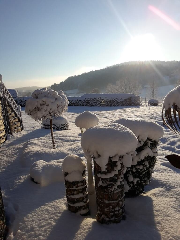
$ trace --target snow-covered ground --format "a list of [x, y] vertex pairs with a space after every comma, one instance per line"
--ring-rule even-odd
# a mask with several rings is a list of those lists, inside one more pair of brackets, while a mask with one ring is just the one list
[[142, 106], [140, 107], [69, 107], [68, 110], [64, 115], [69, 121], [69, 130], [59, 131], [54, 131], [54, 135], [56, 144], [56, 149], [52, 148], [50, 129], [42, 129], [40, 124], [35, 121], [22, 110], [24, 129], [21, 133], [10, 136], [8, 140], [0, 147], [0, 185], [3, 191], [5, 208], [10, 226], [8, 240], [14, 239], [19, 240], [67, 240], [76, 239], [97, 240], [101, 239], [110, 240], [137, 240], [141, 239], [146, 240], [180, 240], [180, 170], [176, 169], [166, 160], [165, 156], [172, 153], [180, 154], [180, 137], [171, 132], [166, 128], [164, 128], [164, 135], [161, 139], [158, 148], [158, 157], [151, 183], [145, 187], [145, 193], [140, 196], [132, 198], [125, 199], [126, 220], [122, 220], [119, 224], [102, 225], [96, 221], [95, 216], [96, 212], [94, 194], [90, 198], [90, 202], [91, 216], [83, 217], [72, 213], [67, 210], [66, 205], [65, 187], [61, 177], [58, 178], [56, 182], [49, 181], [49, 185], [36, 184], [30, 180], [30, 169], [32, 164], [40, 160], [47, 162], [52, 166], [53, 160], [57, 160], [57, 164], [61, 165], [64, 158], [69, 154], [75, 154], [84, 159], [84, 155], [81, 146], [81, 135], [79, 129], [75, 124], [75, 120], [78, 115], [84, 111], [90, 111], [96, 114], [100, 123], [107, 123], [122, 118], [128, 117], [131, 119], [142, 118], [149, 121], [154, 121], [162, 126], [161, 113], [161, 106], [153, 107]]

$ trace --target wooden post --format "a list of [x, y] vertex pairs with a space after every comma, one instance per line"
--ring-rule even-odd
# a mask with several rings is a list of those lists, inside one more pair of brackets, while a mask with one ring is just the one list
[[53, 133], [52, 123], [52, 119], [50, 119], [50, 123], [51, 135], [53, 147], [54, 150], [55, 148], [55, 143]]

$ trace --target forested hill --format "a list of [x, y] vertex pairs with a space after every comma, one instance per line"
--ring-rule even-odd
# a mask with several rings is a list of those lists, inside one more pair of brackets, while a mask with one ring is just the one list
[[136, 61], [138, 62], [131, 62], [115, 65], [99, 70], [92, 71], [87, 73], [84, 73], [80, 75], [68, 77], [65, 81], [52, 85], [51, 88], [58, 91], [59, 90], [67, 91], [68, 90], [77, 89], [84, 92], [90, 92], [94, 89], [98, 88], [100, 91], [105, 90], [108, 84], [114, 84], [118, 81], [124, 81], [126, 78], [129, 81], [138, 81], [139, 85], [144, 86], [150, 84], [155, 81], [157, 86], [162, 86], [166, 85], [175, 84], [180, 78], [180, 61], [147, 61], [142, 62]]

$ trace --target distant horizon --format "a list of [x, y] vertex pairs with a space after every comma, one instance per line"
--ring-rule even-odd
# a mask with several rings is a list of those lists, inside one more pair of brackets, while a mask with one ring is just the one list
[[[64, 81], [68, 78], [71, 77], [81, 75], [85, 73], [88, 73], [92, 71], [100, 70], [110, 67], [123, 64], [135, 62], [158, 62], [156, 61], [161, 62], [180, 62], [180, 60], [166, 60], [168, 61], [164, 60], [147, 60], [141, 61], [138, 60], [134, 61], [130, 61], [119, 63], [113, 64], [115, 65], [108, 66], [98, 69], [91, 70], [87, 72], [83, 72], [78, 74], [71, 75], [66, 77], [66, 79], [63, 80], [58, 82], [57, 80], [56, 84], [60, 84], [59, 83]], [[2, 76], [2, 80], [5, 85], [8, 89], [12, 89], [25, 88], [37, 87], [38, 88], [49, 87], [54, 84], [54, 83], [50, 85], [46, 86], [48, 85], [44, 86], [46, 85], [37, 86], [35, 85], [29, 86], [30, 85], [15, 87], [7, 87], [10, 85], [6, 85], [4, 81], [3, 80], [3, 75], [0, 73]]]

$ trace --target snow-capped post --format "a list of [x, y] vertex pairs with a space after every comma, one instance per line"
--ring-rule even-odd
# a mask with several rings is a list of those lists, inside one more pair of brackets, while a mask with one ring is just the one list
[[161, 126], [153, 122], [149, 122], [142, 120], [118, 119], [120, 120], [114, 121], [129, 128], [136, 136], [138, 140], [138, 145], [136, 151], [136, 155], [133, 157], [132, 166], [127, 168], [124, 178], [125, 178], [125, 188], [126, 196], [136, 196], [144, 192], [144, 186], [149, 184], [153, 171], [156, 161], [157, 151], [157, 147], [159, 139], [163, 136], [163, 130]]
[[80, 128], [81, 132], [82, 135], [83, 133], [83, 129], [87, 129], [86, 130], [97, 125], [99, 121], [98, 117], [94, 114], [88, 111], [86, 111], [80, 114], [80, 115], [76, 117], [75, 121], [75, 125]]
[[110, 126], [99, 126], [92, 128], [88, 129], [82, 136], [81, 141], [81, 145], [83, 149], [85, 156], [88, 161], [93, 160], [94, 164], [94, 168], [95, 186], [96, 193], [97, 213], [96, 218], [98, 222], [103, 223], [117, 223], [121, 221], [125, 216], [124, 209], [124, 174], [127, 166], [131, 166], [132, 161], [132, 157], [137, 146], [137, 139], [133, 133], [127, 128], [121, 125], [117, 124], [113, 124]]
[[0, 189], [0, 240], [4, 240], [5, 238], [7, 228], [6, 227], [5, 214], [4, 210], [4, 206], [2, 197], [1, 188]]
[[75, 155], [69, 155], [65, 157], [65, 158], [62, 166], [64, 175], [66, 191], [66, 195], [68, 206], [68, 210], [72, 212], [77, 213], [83, 216], [89, 215], [89, 202], [87, 190], [87, 186], [86, 182], [85, 175], [86, 166], [84, 162], [79, 156]]
[[68, 106], [68, 102], [67, 98], [63, 92], [64, 91], [61, 91], [57, 92], [51, 89], [42, 89], [40, 90], [35, 90], [32, 94], [32, 98], [28, 99], [26, 102], [25, 112], [33, 118], [34, 120], [38, 121], [46, 120], [44, 119], [49, 119], [50, 121], [51, 134], [52, 140], [53, 148], [55, 148], [55, 144], [53, 135], [52, 124], [52, 118], [60, 116], [62, 113], [66, 111]]

